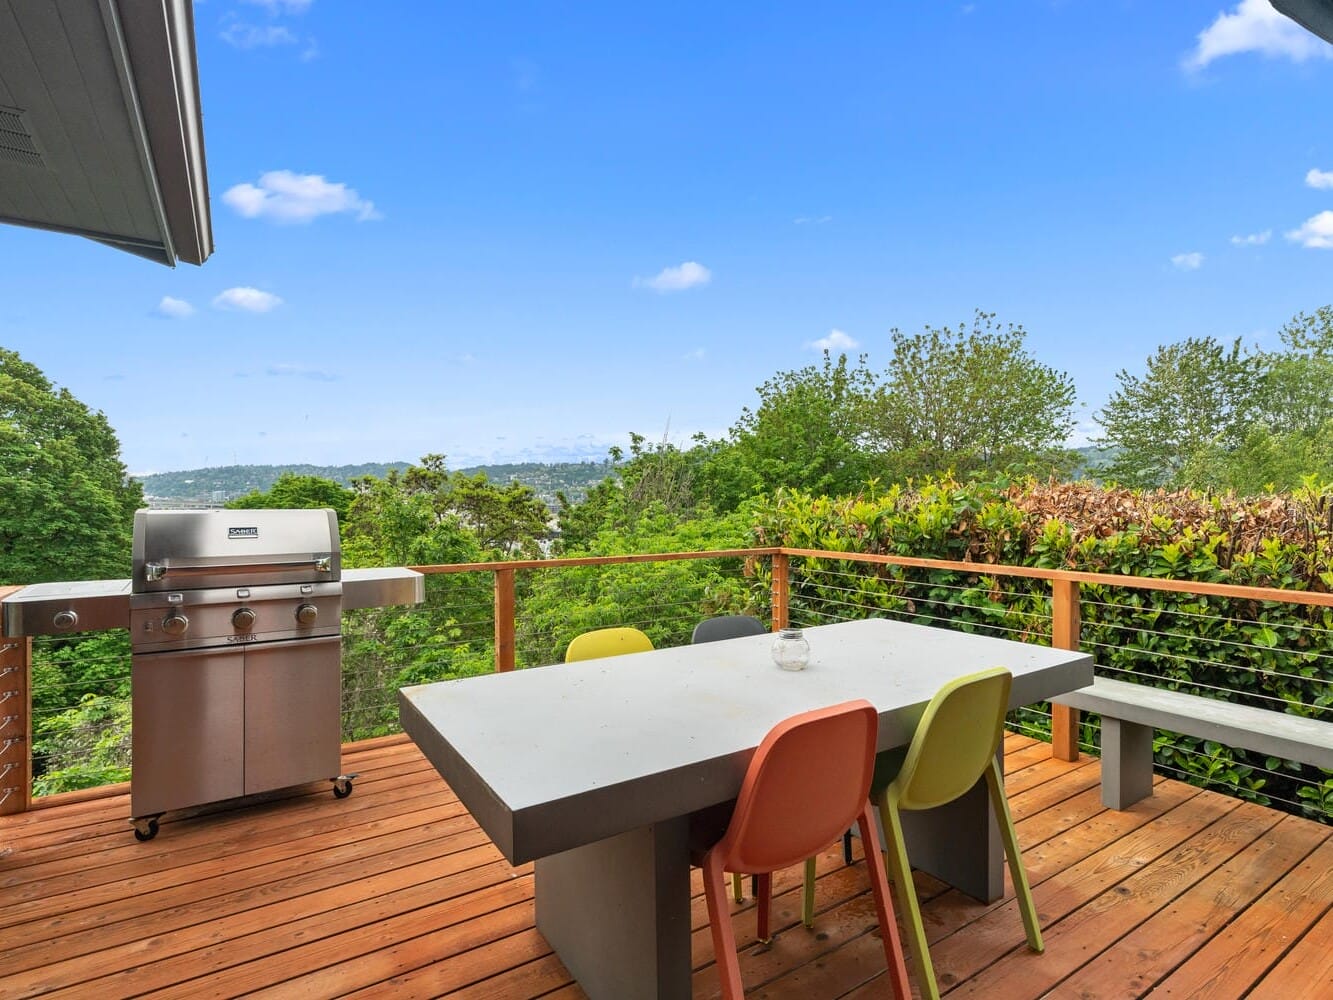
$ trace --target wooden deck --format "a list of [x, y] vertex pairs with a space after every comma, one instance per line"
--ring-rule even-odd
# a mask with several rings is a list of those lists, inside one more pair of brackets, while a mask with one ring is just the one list
[[[572, 998], [583, 995], [534, 928], [531, 869], [509, 867], [412, 744], [399, 738], [346, 747], [344, 766], [361, 774], [352, 797], [336, 801], [325, 786], [274, 801], [164, 823], [157, 839], [139, 844], [129, 831], [127, 789], [0, 819], [0, 996], [5, 997], [358, 997]], [[1293, 998], [1333, 996], [1333, 829], [1173, 782], [1161, 782], [1153, 798], [1119, 814], [1100, 807], [1095, 759], [1071, 764], [1050, 760], [1048, 746], [1010, 736], [1006, 780], [1046, 936], [1045, 955], [1028, 954], [1013, 899], [986, 908], [918, 875], [940, 985], [952, 997], [1218, 997]], [[756, 949], [752, 906], [738, 906], [735, 920], [749, 995], [774, 1000], [884, 997], [883, 959], [861, 862], [848, 869], [834, 849], [821, 856], [816, 930], [800, 927], [798, 870], [778, 879], [773, 945]], [[717, 995], [702, 897], [695, 899], [695, 997]]]

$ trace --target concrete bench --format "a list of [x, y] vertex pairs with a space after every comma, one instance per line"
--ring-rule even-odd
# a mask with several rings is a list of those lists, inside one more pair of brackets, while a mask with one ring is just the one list
[[1162, 729], [1214, 741], [1228, 747], [1244, 749], [1333, 771], [1333, 722], [1305, 718], [1201, 696], [1098, 677], [1091, 686], [1052, 699], [1055, 703], [1102, 715], [1102, 802], [1109, 808], [1121, 810], [1153, 793], [1153, 730]]

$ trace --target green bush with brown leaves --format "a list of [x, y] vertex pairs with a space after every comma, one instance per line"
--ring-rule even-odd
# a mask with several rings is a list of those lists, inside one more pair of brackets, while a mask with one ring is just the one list
[[[1246, 498], [1190, 492], [1141, 492], [1082, 484], [964, 483], [943, 479], [835, 499], [782, 491], [759, 508], [754, 531], [757, 544], [977, 563], [975, 570], [920, 569], [825, 558], [792, 558], [791, 618], [804, 625], [875, 615], [1034, 642], [1050, 641], [1050, 591], [1047, 582], [987, 572], [987, 566], [1010, 565], [1293, 590], [1333, 591], [1333, 486], [1309, 482], [1291, 494]], [[1082, 647], [1095, 654], [1099, 673], [1333, 721], [1333, 608], [1086, 583], [1081, 587]], [[1156, 744], [1157, 761], [1188, 780], [1329, 821], [1333, 795], [1333, 774], [1247, 752], [1216, 747], [1186, 736], [1162, 734]], [[753, 581], [758, 592], [771, 585], [766, 566]], [[1041, 729], [1040, 717], [1027, 711], [1019, 724]]]

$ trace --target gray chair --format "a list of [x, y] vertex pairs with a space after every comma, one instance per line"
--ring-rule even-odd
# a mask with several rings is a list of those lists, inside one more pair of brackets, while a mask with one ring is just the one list
[[695, 625], [691, 642], [694, 644], [768, 633], [768, 629], [759, 619], [746, 615], [728, 615], [704, 620]]

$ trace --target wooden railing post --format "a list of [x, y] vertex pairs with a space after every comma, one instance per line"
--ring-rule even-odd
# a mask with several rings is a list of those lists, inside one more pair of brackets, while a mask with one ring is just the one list
[[788, 627], [789, 620], [790, 572], [789, 557], [784, 553], [775, 553], [772, 557], [772, 627], [774, 631]]
[[[1080, 584], [1075, 581], [1052, 579], [1052, 647], [1076, 651], [1080, 648]], [[1052, 704], [1052, 757], [1066, 761], [1077, 761], [1079, 756], [1078, 736], [1079, 724], [1079, 710], [1066, 706]]]
[[513, 671], [515, 665], [515, 570], [511, 568], [496, 570], [494, 574], [494, 636], [496, 667], [497, 672]]
[[[32, 640], [28, 637], [8, 637], [0, 634], [0, 815], [27, 811], [31, 804], [32, 769], [31, 745], [31, 670]], [[0, 588], [0, 598], [20, 588], [15, 587]]]

